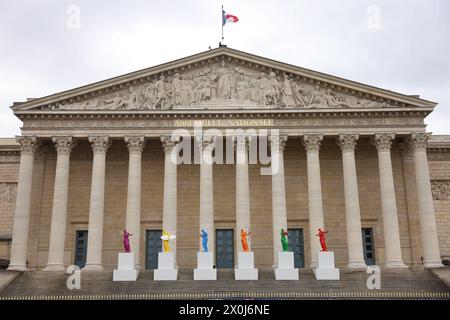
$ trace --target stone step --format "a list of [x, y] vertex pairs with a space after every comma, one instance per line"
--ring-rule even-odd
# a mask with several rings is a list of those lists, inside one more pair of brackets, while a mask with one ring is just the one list
[[[52, 295], [108, 294], [145, 294], [151, 296], [157, 294], [182, 295], [188, 295], [200, 293], [213, 295], [237, 293], [258, 295], [269, 294], [273, 296], [284, 294], [300, 294], [307, 295], [308, 292], [342, 294], [346, 292], [364, 292], [370, 294], [366, 284], [368, 275], [364, 272], [353, 272], [341, 271], [341, 281], [317, 281], [312, 271], [307, 269], [300, 270], [300, 281], [275, 281], [273, 270], [259, 270], [259, 281], [234, 281], [234, 270], [218, 270], [218, 281], [193, 281], [193, 270], [181, 269], [177, 281], [170, 281], [154, 282], [153, 277], [153, 271], [141, 271], [137, 282], [112, 282], [112, 271], [82, 272], [81, 281], [81, 290], [68, 290], [66, 284], [68, 274], [38, 271], [23, 273], [12, 282], [0, 293], [0, 297], [21, 296]], [[428, 270], [416, 271], [407, 270], [395, 271], [389, 270], [381, 273], [381, 280], [382, 292], [401, 293], [407, 294], [416, 293], [435, 293], [450, 294], [449, 288], [436, 276]]]

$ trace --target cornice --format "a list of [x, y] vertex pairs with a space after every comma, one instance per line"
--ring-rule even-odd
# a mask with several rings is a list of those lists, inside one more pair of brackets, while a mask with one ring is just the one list
[[188, 110], [142, 111], [85, 111], [81, 112], [71, 111], [24, 111], [16, 112], [16, 116], [23, 121], [30, 119], [134, 119], [216, 119], [233, 117], [234, 118], [262, 119], [267, 118], [330, 118], [353, 117], [393, 117], [412, 116], [424, 118], [432, 112], [433, 108], [388, 108], [372, 109], [357, 108], [353, 109], [255, 109], [247, 110], [243, 109], [229, 110], [202, 110], [198, 109]]

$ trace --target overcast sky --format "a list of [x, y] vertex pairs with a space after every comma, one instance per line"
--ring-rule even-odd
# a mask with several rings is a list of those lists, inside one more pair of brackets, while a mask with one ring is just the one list
[[209, 46], [217, 47], [220, 40], [221, 25], [220, 4], [224, 5], [226, 11], [237, 16], [241, 21], [225, 26], [225, 43], [232, 48], [356, 81], [407, 94], [419, 94], [423, 98], [440, 103], [432, 115], [427, 118], [428, 130], [437, 134], [450, 134], [450, 0], [393, 0], [377, 1], [355, 0], [170, 0], [70, 0], [0, 0], [0, 137], [9, 137], [20, 133], [21, 122], [17, 120], [9, 108], [13, 102], [47, 95], [123, 74], [207, 50]]

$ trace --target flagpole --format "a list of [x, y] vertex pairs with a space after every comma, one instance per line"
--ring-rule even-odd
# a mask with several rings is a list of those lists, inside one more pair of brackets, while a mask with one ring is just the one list
[[221, 17], [222, 33], [222, 42], [220, 43], [225, 44], [223, 43], [224, 41], [224, 23], [223, 18], [224, 20], [223, 12], [224, 14], [223, 8], [223, 4], [222, 6]]

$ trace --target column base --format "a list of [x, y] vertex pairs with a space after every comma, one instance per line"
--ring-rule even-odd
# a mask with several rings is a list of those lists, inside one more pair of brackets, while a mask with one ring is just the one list
[[432, 261], [425, 261], [423, 265], [424, 268], [443, 268], [444, 266], [440, 260], [434, 260]]
[[61, 264], [49, 264], [41, 271], [54, 271], [58, 272], [60, 271], [65, 272], [66, 270], [65, 266]]
[[387, 268], [394, 269], [404, 269], [409, 268], [401, 261], [386, 261], [385, 263], [385, 267]]
[[7, 270], [12, 271], [18, 271], [25, 272], [30, 270], [24, 265], [9, 265], [9, 268], [8, 266]]
[[349, 261], [347, 264], [347, 268], [354, 270], [358, 270], [358, 269], [362, 270], [366, 270], [367, 268], [367, 266], [365, 262], [363, 261]]
[[84, 271], [103, 271], [104, 269], [102, 265], [100, 264], [88, 264], [81, 270]]

